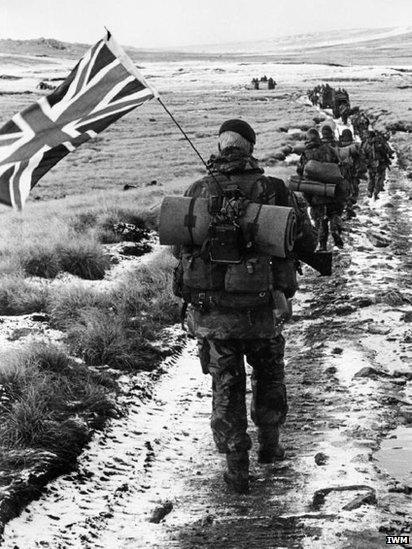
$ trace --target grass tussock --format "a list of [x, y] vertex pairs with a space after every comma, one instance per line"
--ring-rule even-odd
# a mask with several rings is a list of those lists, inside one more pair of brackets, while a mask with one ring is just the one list
[[99, 417], [107, 417], [113, 413], [114, 406], [109, 394], [114, 387], [113, 383], [87, 368], [69, 359], [65, 351], [55, 346], [43, 343], [35, 343], [23, 350], [1, 358], [0, 368], [0, 453], [4, 459], [11, 459], [10, 456], [22, 456], [19, 450], [30, 449], [51, 451], [62, 459], [70, 461], [81, 449], [89, 435], [89, 424]]
[[0, 315], [7, 315], [28, 314], [44, 310], [48, 299], [48, 293], [46, 288], [29, 283], [21, 276], [9, 276], [0, 277]]
[[37, 246], [31, 245], [23, 249], [20, 256], [20, 264], [23, 271], [27, 276], [33, 276], [52, 279], [63, 272], [67, 272], [85, 279], [96, 280], [104, 278], [105, 272], [109, 265], [109, 261], [100, 244], [92, 239], [80, 238], [76, 239], [72, 238], [67, 238], [60, 242], [53, 242], [48, 245]]
[[128, 274], [122, 282], [111, 291], [103, 293], [97, 290], [78, 285], [74, 285], [52, 294], [48, 308], [53, 324], [66, 332], [68, 345], [72, 353], [80, 357], [89, 365], [98, 365], [105, 364], [114, 368], [139, 370], [153, 369], [157, 363], [165, 354], [158, 340], [164, 327], [178, 321], [178, 303], [171, 291], [171, 275], [175, 261], [168, 253], [156, 256], [150, 264], [140, 266]]

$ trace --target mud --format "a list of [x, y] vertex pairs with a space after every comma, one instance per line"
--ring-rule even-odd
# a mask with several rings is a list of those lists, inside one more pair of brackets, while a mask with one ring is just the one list
[[[410, 378], [406, 372], [410, 354], [410, 295], [406, 278], [410, 237], [407, 218], [410, 214], [409, 185], [403, 173], [396, 167], [391, 171], [388, 189], [376, 203], [362, 197], [361, 209], [345, 235], [347, 247], [335, 257], [335, 274], [329, 279], [319, 279], [308, 267], [295, 300], [295, 320], [287, 328], [287, 377], [290, 411], [282, 436], [287, 452], [287, 460], [273, 466], [259, 466], [255, 461], [256, 433], [251, 425], [250, 432], [255, 444], [252, 453], [252, 494], [240, 497], [228, 493], [223, 482], [224, 457], [216, 453], [209, 428], [211, 402], [210, 379], [201, 373], [192, 340], [179, 358], [164, 363], [164, 374], [158, 382], [149, 374], [141, 374], [132, 380], [124, 378], [128, 416], [113, 421], [82, 454], [77, 472], [51, 483], [45, 494], [5, 527], [4, 549], [59, 548], [164, 548], [200, 548], [350, 547], [355, 541], [363, 548], [385, 547], [385, 534], [409, 532], [408, 518], [412, 509], [408, 493], [410, 482], [400, 451], [391, 446], [410, 448], [410, 430], [404, 425], [410, 400]], [[389, 245], [377, 248], [367, 236], [372, 231], [385, 234]], [[363, 377], [355, 375], [366, 367]], [[325, 459], [316, 458], [321, 452]], [[323, 493], [321, 500], [314, 495]]]

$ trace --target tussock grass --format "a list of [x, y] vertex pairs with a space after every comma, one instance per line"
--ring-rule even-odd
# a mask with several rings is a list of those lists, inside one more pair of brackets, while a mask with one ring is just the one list
[[46, 245], [35, 246], [31, 245], [22, 248], [19, 258], [21, 268], [26, 275], [52, 279], [63, 272], [67, 272], [85, 279], [95, 280], [104, 278], [105, 272], [109, 265], [109, 261], [99, 243], [90, 238], [78, 238], [66, 237], [63, 241], [50, 242]]
[[52, 292], [48, 307], [53, 325], [65, 331], [70, 351], [84, 360], [88, 365], [97, 365], [106, 364], [114, 368], [140, 370], [152, 369], [164, 355], [158, 341], [164, 327], [178, 321], [178, 303], [171, 290], [171, 275], [175, 262], [174, 258], [165, 250], [146, 265], [141, 265], [126, 275], [124, 279], [111, 291], [103, 293], [97, 289], [87, 288], [83, 285], [74, 285]]
[[106, 271], [110, 264], [108, 258], [100, 246], [92, 240], [76, 240], [72, 239], [60, 245], [57, 245], [55, 249], [59, 264], [61, 270], [72, 274], [84, 279], [96, 280], [103, 279]]
[[48, 293], [46, 288], [35, 285], [28, 282], [21, 276], [15, 276], [9, 275], [0, 277], [0, 315], [7, 315], [27, 314], [44, 310], [48, 297]]
[[4, 459], [22, 458], [21, 450], [45, 450], [53, 452], [64, 461], [71, 461], [80, 450], [89, 436], [90, 430], [87, 424], [98, 416], [109, 416], [113, 413], [114, 407], [109, 391], [114, 389], [114, 384], [73, 361], [69, 359], [65, 351], [55, 346], [43, 343], [33, 343], [24, 350], [3, 356], [0, 361], [0, 453]]

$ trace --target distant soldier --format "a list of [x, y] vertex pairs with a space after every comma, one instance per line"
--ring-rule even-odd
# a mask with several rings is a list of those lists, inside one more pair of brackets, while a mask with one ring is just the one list
[[363, 140], [366, 136], [370, 125], [370, 121], [365, 112], [360, 110], [358, 106], [351, 110], [353, 114], [350, 117], [354, 132], [354, 134], [358, 136]]
[[[304, 193], [304, 197], [309, 202], [312, 219], [314, 220], [317, 233], [318, 251], [326, 251], [329, 233], [329, 228], [335, 244], [338, 248], [343, 248], [344, 244], [341, 236], [342, 230], [342, 216], [346, 200], [346, 193], [341, 194], [336, 198], [324, 197], [308, 193]], [[336, 143], [334, 140], [332, 128], [329, 126], [322, 127], [322, 134], [324, 137], [323, 143], [317, 130], [313, 128], [306, 133], [305, 149], [300, 159], [297, 169], [298, 175], [303, 176], [305, 165], [310, 160], [315, 160], [319, 162], [335, 163], [338, 164], [339, 160], [336, 150]]]
[[[211, 424], [214, 438], [219, 452], [226, 454], [227, 468], [224, 478], [230, 489], [238, 493], [246, 493], [249, 489], [249, 452], [252, 441], [247, 433], [246, 380], [244, 357], [252, 367], [252, 418], [258, 428], [259, 462], [270, 463], [283, 457], [284, 451], [279, 442], [279, 428], [284, 423], [287, 411], [286, 387], [284, 381], [284, 340], [274, 310], [280, 307], [275, 298], [277, 294], [283, 296], [283, 302], [294, 295], [296, 288], [296, 261], [292, 258], [282, 259], [266, 255], [253, 248], [248, 252], [241, 252], [241, 262], [234, 264], [211, 262], [210, 239], [201, 246], [183, 246], [178, 253], [181, 277], [175, 278], [175, 288], [181, 288], [176, 293], [190, 304], [188, 315], [189, 330], [198, 340], [199, 355], [203, 371], [212, 376], [213, 406]], [[227, 120], [219, 130], [219, 154], [210, 158], [208, 165], [212, 175], [208, 175], [192, 184], [185, 194], [191, 197], [213, 198], [210, 204], [220, 201], [215, 220], [216, 224], [223, 222], [219, 217], [229, 199], [233, 207], [235, 196], [258, 203], [292, 207], [296, 211], [299, 236], [295, 243], [294, 252], [302, 251], [313, 252], [316, 244], [310, 221], [305, 210], [300, 208], [295, 196], [280, 179], [266, 176], [252, 155], [256, 137], [253, 129], [244, 120]], [[229, 233], [223, 231], [229, 221], [225, 219], [220, 235], [221, 251], [226, 237], [233, 252], [236, 247]]]
[[252, 81], [253, 87], [255, 90], [259, 90], [259, 80], [256, 78], [255, 77]]
[[321, 129], [322, 139], [322, 143], [326, 144], [333, 148], [337, 148], [337, 142], [336, 140], [334, 131], [331, 125], [327, 124], [324, 124]]
[[261, 82], [267, 82], [268, 80], [267, 76], [265, 74], [262, 78], [261, 76]]
[[368, 191], [368, 197], [371, 198], [378, 199], [380, 192], [384, 190], [384, 183], [386, 176], [386, 170], [391, 164], [393, 156], [393, 152], [386, 138], [382, 133], [373, 130], [368, 132], [364, 141], [363, 140], [361, 151], [367, 167], [369, 176]]
[[360, 151], [360, 144], [354, 142], [352, 132], [348, 129], [344, 129], [339, 139], [338, 154], [341, 171], [343, 176], [349, 184], [349, 188], [346, 206], [347, 218], [355, 217], [354, 205], [356, 204], [359, 193], [359, 183], [364, 171], [361, 160]]
[[268, 89], [270, 90], [274, 90], [277, 84], [271, 76], [268, 80]]

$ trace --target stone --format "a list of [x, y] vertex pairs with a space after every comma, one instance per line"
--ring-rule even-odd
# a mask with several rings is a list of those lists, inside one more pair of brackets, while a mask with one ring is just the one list
[[380, 376], [385, 376], [385, 377], [389, 376], [385, 372], [379, 371], [372, 367], [365, 367], [360, 370], [354, 374], [353, 378], [366, 378], [375, 379]]
[[316, 454], [314, 458], [316, 464], [319, 466], [325, 465], [329, 459], [329, 456], [326, 454], [322, 452], [320, 452]]
[[158, 524], [164, 517], [172, 511], [173, 507], [173, 503], [170, 501], [165, 501], [159, 506], [155, 508], [149, 520], [149, 522]]
[[343, 349], [339, 347], [335, 347], [334, 349], [333, 347], [332, 354], [342, 355], [341, 354], [343, 353]]
[[372, 323], [368, 325], [367, 330], [368, 332], [372, 334], [383, 335], [388, 335], [391, 330], [389, 327], [383, 326], [373, 323]]

